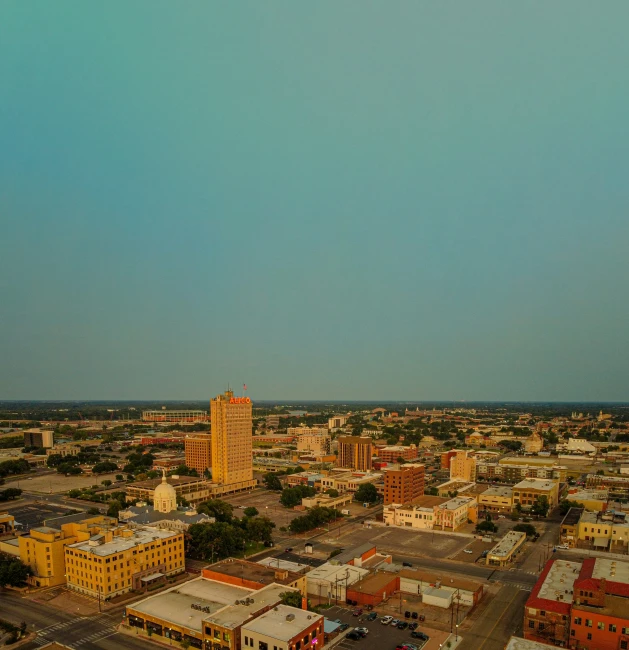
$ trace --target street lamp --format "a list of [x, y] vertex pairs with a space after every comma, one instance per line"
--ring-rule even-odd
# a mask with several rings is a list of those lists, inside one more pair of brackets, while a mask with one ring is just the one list
[[458, 629], [459, 625], [457, 623], [456, 626], [456, 634], [455, 641], [458, 641]]

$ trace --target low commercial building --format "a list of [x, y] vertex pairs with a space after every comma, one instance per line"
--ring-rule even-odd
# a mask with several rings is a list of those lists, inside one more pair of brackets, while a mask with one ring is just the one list
[[608, 476], [593, 474], [588, 474], [586, 480], [586, 488], [591, 489], [605, 489], [609, 491], [609, 500], [614, 500], [625, 501], [629, 500], [629, 476]]
[[347, 588], [347, 602], [353, 605], [377, 606], [382, 602], [392, 596], [395, 592], [399, 590], [400, 578], [387, 572], [376, 572], [365, 577]]
[[354, 492], [362, 485], [368, 483], [376, 484], [382, 481], [382, 473], [374, 472], [361, 472], [357, 471], [351, 472], [335, 471], [321, 478], [321, 490], [326, 491], [329, 489], [336, 489], [339, 493]]
[[509, 487], [499, 486], [493, 486], [486, 489], [483, 493], [478, 496], [479, 509], [482, 511], [495, 512], [511, 512], [513, 505], [513, 489]]
[[307, 593], [307, 576], [302, 572], [297, 572], [270, 564], [266, 565], [235, 558], [227, 558], [227, 559], [210, 565], [202, 570], [202, 576], [207, 579], [242, 587], [257, 590], [271, 583], [283, 585], [299, 590], [304, 598]]
[[549, 650], [550, 646], [549, 644], [525, 639], [518, 637], [512, 636], [509, 640], [504, 650]]
[[326, 494], [321, 494], [310, 497], [302, 498], [302, 504], [305, 508], [324, 507], [340, 509], [350, 505], [353, 501], [353, 495], [346, 493], [340, 495], [337, 497], [332, 497]]
[[258, 650], [267, 650], [271, 648], [279, 650], [291, 650], [321, 647], [325, 644], [323, 622], [325, 618], [321, 615], [283, 605], [278, 605], [243, 625], [241, 629], [241, 636], [243, 643], [243, 647]]
[[609, 502], [609, 491], [604, 489], [600, 490], [594, 489], [571, 489], [566, 497], [569, 501], [573, 501], [577, 503], [586, 510], [594, 512], [601, 512], [607, 510]]
[[[514, 483], [529, 478], [550, 479], [565, 482], [567, 474], [567, 467], [557, 464], [555, 460], [543, 458], [539, 459], [527, 456], [521, 460], [510, 456], [498, 462], [491, 460], [479, 460], [477, 464], [477, 480], [496, 481], [507, 483]], [[546, 464], [533, 464], [533, 459], [546, 461]]]
[[185, 570], [184, 545], [183, 533], [153, 528], [129, 528], [120, 526], [91, 535], [88, 539], [69, 545], [65, 548], [65, 563], [67, 575], [67, 587], [88, 596], [106, 599], [137, 589], [163, 579], [167, 576], [179, 574]]
[[455, 531], [468, 522], [475, 523], [478, 518], [478, 505], [476, 499], [471, 497], [455, 497], [436, 507], [435, 512], [436, 518], [434, 524], [435, 529]]
[[558, 502], [558, 495], [559, 481], [527, 478], [516, 484], [513, 488], [513, 503], [514, 507], [519, 503], [524, 509], [528, 509], [534, 505], [542, 497], [546, 497], [548, 501], [550, 509], [554, 508]]
[[[422, 569], [412, 569], [404, 568], [398, 571], [400, 579], [400, 592], [412, 594], [422, 594], [430, 588], [442, 589], [449, 593], [452, 602], [465, 606], [474, 606], [481, 600], [484, 593], [483, 584], [474, 581], [457, 577], [444, 577], [439, 574]], [[392, 568], [388, 567], [383, 570], [392, 571]]]
[[8, 535], [12, 535], [15, 530], [15, 520], [13, 515], [11, 515], [7, 512], [2, 512], [4, 513], [0, 513], [0, 536]]
[[574, 548], [577, 546], [579, 522], [584, 509], [582, 508], [571, 507], [566, 514], [563, 519], [560, 526], [560, 544], [568, 546], [570, 548]]
[[282, 593], [296, 591], [284, 585], [273, 583], [256, 590], [200, 577], [176, 586], [152, 597], [147, 598], [126, 607], [125, 627], [129, 631], [142, 635], [165, 637], [171, 642], [183, 643], [199, 649], [240, 650], [245, 647], [243, 626], [268, 611], [281, 605]]
[[307, 576], [308, 593], [312, 596], [316, 596], [321, 600], [327, 599], [329, 603], [334, 600], [336, 604], [341, 603], [345, 603], [347, 598], [347, 589], [370, 573], [367, 569], [344, 564], [340, 565], [326, 563], [311, 570]]
[[625, 553], [629, 548], [629, 523], [626, 513], [609, 510], [602, 512], [591, 512], [583, 510], [577, 526], [577, 532], [576, 547], [603, 550], [609, 550], [620, 553]]
[[208, 422], [210, 419], [208, 412], [201, 410], [146, 410], [142, 412], [142, 420], [150, 422], [192, 423], [199, 422]]
[[526, 540], [526, 534], [523, 532], [513, 531], [509, 531], [488, 553], [486, 557], [486, 565], [503, 567], [511, 564], [517, 555], [521, 550]]
[[51, 448], [46, 449], [46, 456], [55, 455], [59, 455], [64, 457], [68, 456], [77, 455], [85, 449], [80, 445], [76, 443], [60, 443]]

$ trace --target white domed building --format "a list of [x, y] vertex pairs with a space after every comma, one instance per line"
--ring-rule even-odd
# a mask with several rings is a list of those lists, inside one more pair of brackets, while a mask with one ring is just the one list
[[168, 483], [165, 470], [163, 470], [162, 483], [155, 488], [154, 493], [154, 510], [163, 513], [167, 513], [177, 509], [177, 495], [174, 487]]
[[202, 513], [197, 513], [195, 508], [184, 507], [178, 508], [176, 491], [173, 485], [169, 484], [164, 469], [163, 471], [162, 482], [155, 487], [153, 507], [144, 502], [139, 502], [123, 511], [119, 511], [119, 519], [128, 523], [145, 526], [178, 531], [186, 531], [192, 523], [215, 523], [215, 518]]

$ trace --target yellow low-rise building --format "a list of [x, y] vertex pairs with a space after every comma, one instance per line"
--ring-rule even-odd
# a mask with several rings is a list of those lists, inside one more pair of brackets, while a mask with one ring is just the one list
[[513, 488], [513, 505], [519, 504], [525, 508], [529, 508], [535, 504], [537, 500], [544, 496], [548, 499], [550, 509], [554, 508], [558, 502], [558, 496], [559, 482], [551, 480], [528, 478], [516, 484]]
[[89, 537], [102, 529], [116, 524], [116, 519], [103, 516], [87, 516], [84, 520], [65, 523], [58, 528], [47, 526], [32, 528], [29, 534], [18, 537], [19, 555], [22, 562], [30, 567], [33, 573], [29, 580], [29, 584], [38, 587], [48, 587], [66, 584], [64, 551], [67, 545]]
[[0, 513], [0, 536], [5, 535], [13, 534], [15, 529], [15, 521], [14, 516], [9, 514], [8, 512], [3, 512], [5, 513]]
[[89, 596], [107, 599], [147, 585], [161, 579], [165, 576], [181, 573], [185, 568], [183, 533], [153, 528], [137, 528], [116, 527], [65, 547], [65, 564], [67, 572], [67, 584], [69, 588]]
[[509, 487], [499, 486], [493, 486], [478, 495], [479, 510], [483, 511], [500, 512], [506, 512], [511, 511], [513, 504], [513, 489]]

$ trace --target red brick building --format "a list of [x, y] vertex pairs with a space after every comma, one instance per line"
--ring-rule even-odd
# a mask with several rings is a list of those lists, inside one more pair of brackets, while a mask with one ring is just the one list
[[384, 474], [384, 504], [386, 505], [394, 503], [399, 504], [409, 504], [414, 500], [424, 495], [425, 483], [425, 465], [417, 464], [402, 465], [399, 470], [387, 470]]
[[445, 469], [450, 470], [450, 465], [451, 459], [458, 453], [454, 450], [450, 450], [441, 454], [441, 469]]
[[347, 587], [347, 602], [353, 605], [376, 606], [388, 598], [399, 590], [400, 580], [399, 576], [384, 572], [369, 575], [350, 586]]
[[414, 445], [394, 445], [392, 446], [386, 446], [379, 449], [377, 453], [381, 461], [392, 463], [397, 463], [400, 458], [406, 461], [415, 461], [418, 457], [418, 448]]

